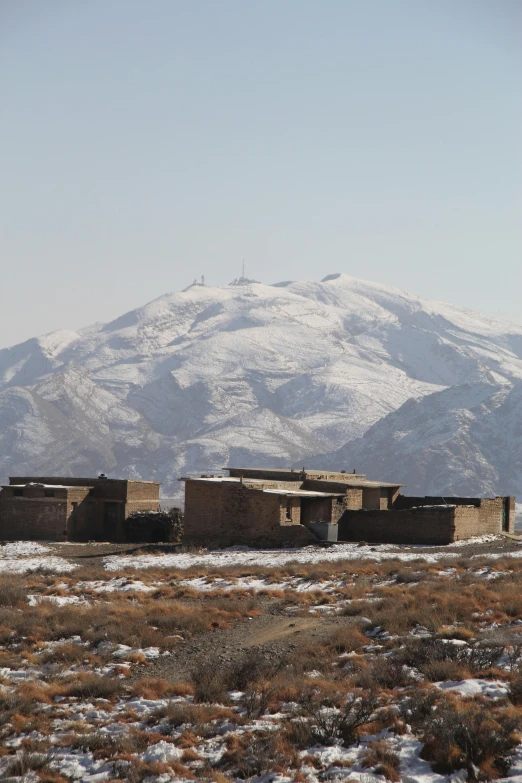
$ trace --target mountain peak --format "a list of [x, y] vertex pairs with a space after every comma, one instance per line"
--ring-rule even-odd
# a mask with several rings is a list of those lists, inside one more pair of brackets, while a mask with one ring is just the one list
[[[335, 273], [318, 281], [286, 282], [270, 286], [242, 277], [227, 286], [190, 285], [185, 291], [166, 294], [109, 322], [73, 332], [59, 331], [0, 352], [0, 465], [3, 473], [88, 471], [109, 463], [113, 472], [163, 481], [163, 492], [171, 496], [179, 491], [179, 474], [210, 471], [232, 462], [266, 465], [294, 464], [322, 452], [325, 464], [357, 454], [357, 464], [366, 465], [365, 453], [376, 463], [366, 470], [383, 478], [396, 472], [397, 454], [407, 474], [398, 476], [411, 488], [424, 481], [423, 492], [440, 491], [445, 469], [453, 471], [453, 488], [469, 488], [475, 477], [471, 466], [484, 464], [488, 491], [516, 489], [522, 443], [518, 443], [518, 419], [522, 414], [522, 362], [522, 328], [458, 308], [424, 299], [390, 287]], [[507, 459], [512, 461], [510, 486], [500, 485]], [[443, 452], [446, 468], [439, 461]]]

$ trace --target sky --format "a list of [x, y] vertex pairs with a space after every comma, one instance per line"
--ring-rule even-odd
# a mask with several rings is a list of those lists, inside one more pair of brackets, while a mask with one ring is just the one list
[[522, 252], [522, 2], [513, 0], [120, 0], [0, 0], [0, 348], [61, 328], [76, 329], [98, 321], [108, 321], [167, 292], [183, 289], [203, 273], [208, 285], [225, 285], [240, 274], [243, 258], [248, 277], [267, 283], [296, 279], [318, 279], [337, 272], [406, 289], [424, 297], [451, 302], [522, 323]]

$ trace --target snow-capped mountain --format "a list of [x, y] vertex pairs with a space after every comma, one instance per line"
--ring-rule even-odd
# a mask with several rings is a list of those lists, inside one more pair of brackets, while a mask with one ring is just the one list
[[321, 282], [290, 282], [271, 286], [247, 282], [223, 287], [191, 286], [185, 291], [166, 295], [107, 324], [95, 324], [76, 333], [62, 330], [0, 351], [0, 475], [34, 473], [89, 476], [97, 472], [162, 480], [164, 495], [179, 494], [178, 477], [189, 472], [219, 469], [228, 464], [355, 467], [379, 478], [404, 481], [411, 492], [462, 492], [521, 491], [522, 403], [522, 326], [482, 316], [466, 309], [422, 299], [405, 292], [341, 275], [330, 275]]

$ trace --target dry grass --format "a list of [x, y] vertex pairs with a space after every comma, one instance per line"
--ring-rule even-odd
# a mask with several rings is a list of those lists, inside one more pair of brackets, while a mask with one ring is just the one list
[[490, 707], [484, 710], [484, 705], [473, 702], [463, 702], [446, 697], [440, 701], [436, 712], [427, 720], [423, 732], [424, 746], [421, 756], [434, 763], [434, 769], [442, 774], [448, 774], [455, 770], [463, 769], [467, 771], [468, 780], [490, 780], [507, 775], [515, 749], [521, 740], [518, 732], [521, 722], [521, 715], [511, 707]]
[[[315, 766], [319, 780], [329, 772], [318, 758], [299, 759], [299, 753], [317, 742], [352, 745], [360, 735], [388, 729], [398, 734], [411, 730], [424, 743], [424, 756], [444, 773], [463, 768], [484, 780], [505, 774], [517, 732], [522, 696], [522, 679], [518, 664], [522, 646], [506, 631], [483, 632], [486, 623], [508, 624], [522, 615], [522, 602], [518, 596], [522, 563], [494, 564], [498, 571], [512, 567], [513, 573], [490, 581], [476, 577], [477, 560], [447, 561], [456, 571], [454, 580], [438, 577], [439, 564], [387, 562], [292, 564], [270, 569], [259, 566], [235, 566], [206, 572], [203, 566], [174, 574], [164, 569], [110, 573], [88, 566], [73, 577], [36, 573], [17, 578], [13, 601], [2, 598], [12, 587], [0, 578], [0, 666], [17, 668], [22, 657], [26, 665], [41, 666], [45, 683], [31, 682], [0, 688], [0, 723], [5, 737], [35, 731], [42, 737], [50, 736], [57, 715], [73, 715], [77, 703], [68, 699], [118, 701], [118, 720], [129, 725], [120, 736], [70, 720], [63, 742], [92, 752], [97, 758], [115, 761], [114, 778], [139, 783], [162, 773], [223, 783], [274, 772], [299, 782], [305, 778], [300, 763]], [[300, 634], [271, 647], [270, 656], [255, 648], [219, 670], [211, 656], [212, 641], [238, 621], [271, 608], [306, 615], [312, 604], [330, 605], [351, 598], [343, 616], [319, 621], [320, 635]], [[114, 660], [111, 646], [97, 648], [100, 642], [167, 649], [212, 630], [217, 634], [204, 636], [194, 661], [192, 676], [177, 680], [147, 676], [142, 666], [120, 667], [130, 679], [81, 672], [65, 678], [61, 669], [76, 664], [97, 667]], [[508, 679], [511, 708], [501, 704], [448, 697], [428, 682], [477, 676]], [[59, 607], [50, 600], [29, 608], [27, 591], [40, 595], [87, 594], [77, 581], [107, 580], [123, 576], [155, 587], [149, 592], [91, 593], [91, 604]], [[398, 757], [388, 743], [381, 741], [369, 745], [363, 760], [366, 770], [394, 782], [399, 779]], [[145, 764], [136, 756], [160, 740], [172, 741], [184, 752], [180, 762]], [[211, 580], [229, 578], [233, 587], [203, 594], [179, 584], [179, 578], [204, 575]], [[227, 751], [214, 770], [197, 749], [203, 740], [227, 736]], [[268, 583], [267, 596], [233, 588], [234, 580], [246, 576], [263, 576]], [[359, 617], [363, 614], [398, 638], [389, 639], [376, 649]], [[297, 592], [291, 583], [277, 593], [269, 586], [292, 579], [316, 580], [316, 591]], [[152, 714], [142, 716], [128, 699], [170, 700]], [[280, 729], [274, 732], [252, 730], [252, 720], [272, 714]], [[179, 656], [146, 665], [149, 672], [176, 672]], [[46, 755], [46, 743], [29, 739], [17, 753]], [[36, 772], [43, 782], [62, 783], [62, 777], [44, 766]], [[434, 634], [426, 639], [407, 634], [418, 623]], [[288, 710], [290, 701], [299, 705], [292, 717], [282, 721], [275, 713]], [[457, 725], [465, 726], [474, 748], [465, 747]], [[130, 663], [145, 664], [140, 652], [125, 657]], [[243, 692], [238, 701], [227, 698], [230, 689]], [[420, 686], [412, 678], [412, 672], [426, 678]], [[244, 727], [241, 734], [232, 732], [235, 725]], [[488, 741], [488, 731], [501, 740]]]
[[398, 754], [393, 751], [389, 743], [381, 740], [382, 741], [375, 741], [370, 743], [367, 750], [363, 756], [362, 763], [363, 768], [371, 768], [378, 775], [383, 775], [386, 779], [392, 783], [398, 783], [400, 780], [400, 759]]
[[24, 578], [18, 575], [10, 574], [10, 575], [0, 575], [0, 607], [18, 607], [26, 605], [27, 601], [27, 589]]
[[159, 678], [149, 678], [145, 677], [138, 680], [132, 687], [132, 695], [152, 700], [184, 696], [193, 695], [194, 691], [194, 686], [190, 683], [179, 682], [175, 683]]
[[127, 687], [124, 681], [108, 676], [102, 676], [84, 672], [75, 674], [72, 678], [67, 678], [64, 682], [62, 693], [64, 696], [81, 698], [82, 699], [114, 699], [121, 696], [127, 692]]

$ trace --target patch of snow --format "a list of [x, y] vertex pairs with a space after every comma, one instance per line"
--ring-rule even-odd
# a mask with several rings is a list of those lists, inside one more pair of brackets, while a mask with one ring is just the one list
[[458, 693], [462, 696], [472, 698], [478, 696], [485, 696], [492, 699], [504, 698], [508, 691], [508, 684], [504, 682], [497, 680], [492, 681], [480, 679], [468, 679], [460, 681], [448, 681], [435, 683], [435, 686], [444, 691], [450, 691]]
[[98, 593], [109, 592], [149, 592], [157, 589], [157, 585], [153, 586], [146, 585], [140, 580], [132, 580], [125, 577], [111, 579], [107, 581], [92, 581], [80, 582], [75, 586], [80, 590], [91, 590]]
[[417, 551], [412, 547], [403, 547], [396, 545], [360, 545], [356, 543], [346, 543], [327, 548], [310, 545], [302, 548], [262, 550], [258, 549], [238, 550], [218, 550], [196, 554], [186, 553], [131, 555], [112, 555], [105, 558], [105, 568], [109, 571], [119, 570], [127, 568], [143, 569], [148, 568], [168, 568], [184, 570], [194, 566], [223, 567], [238, 565], [248, 565], [269, 567], [283, 565], [291, 562], [304, 563], [335, 562], [349, 560], [369, 560], [378, 561], [396, 559], [405, 562], [422, 559], [427, 562], [436, 562], [440, 559], [459, 557], [459, 552], [444, 551], [437, 547], [424, 547], [422, 552]]
[[50, 550], [46, 547], [36, 542], [28, 541], [14, 541], [0, 545], [0, 560], [13, 558], [47, 554]]
[[172, 744], [162, 740], [157, 743], [150, 746], [145, 752], [141, 754], [141, 759], [146, 763], [151, 763], [158, 762], [165, 763], [169, 761], [176, 761], [180, 759], [184, 751]]
[[75, 605], [88, 605], [89, 603], [86, 599], [78, 596], [62, 596], [46, 595], [28, 594], [28, 606], [35, 606], [41, 603], [51, 602], [59, 606], [70, 604]]

